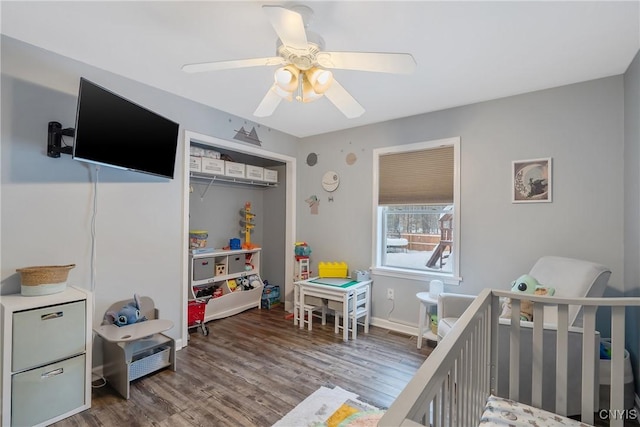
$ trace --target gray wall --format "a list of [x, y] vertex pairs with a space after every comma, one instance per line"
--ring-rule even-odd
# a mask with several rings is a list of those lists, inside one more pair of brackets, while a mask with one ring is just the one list
[[241, 228], [239, 222], [241, 218], [239, 211], [243, 208], [245, 202], [251, 202], [252, 212], [256, 214], [256, 226], [251, 236], [251, 241], [257, 243], [263, 243], [264, 222], [264, 204], [265, 194], [267, 198], [271, 189], [239, 187], [241, 186], [218, 185], [196, 184], [192, 181], [193, 192], [189, 196], [190, 216], [189, 229], [207, 230], [209, 235], [207, 245], [208, 247], [219, 248], [229, 245], [229, 238], [239, 238], [244, 242], [244, 234], [239, 233]]
[[[640, 297], [640, 53], [639, 51], [624, 77], [625, 111], [625, 123], [624, 176], [625, 188], [624, 211], [624, 259], [625, 295], [630, 296]], [[637, 329], [640, 324], [640, 307], [633, 310], [628, 310], [626, 331], [627, 347], [630, 353], [635, 379], [640, 378], [640, 334]], [[640, 394], [640, 380], [636, 380], [636, 394]]]
[[[298, 157], [303, 160], [308, 152], [318, 152], [318, 165], [309, 168], [301, 161], [298, 192], [298, 238], [310, 243], [313, 249], [312, 269], [318, 261], [344, 260], [353, 268], [369, 267], [371, 263], [372, 195], [372, 148], [461, 136], [461, 227], [460, 272], [463, 280], [460, 286], [445, 286], [446, 291], [475, 294], [485, 287], [507, 288], [510, 282], [530, 269], [538, 257], [549, 254], [587, 259], [608, 265], [613, 271], [607, 294], [620, 294], [623, 290], [623, 152], [624, 148], [623, 119], [624, 96], [622, 75], [462, 107], [304, 139]], [[417, 324], [418, 306], [414, 293], [427, 289], [427, 283], [376, 276], [373, 288], [373, 316], [378, 322], [399, 326]], [[553, 157], [553, 203], [527, 204], [512, 204], [509, 189], [511, 184], [510, 171], [512, 160]], [[341, 184], [330, 203], [320, 186], [320, 179], [325, 170], [335, 170], [341, 174]], [[322, 195], [319, 215], [313, 215], [301, 204], [311, 194]], [[350, 150], [360, 157], [354, 165], [348, 167], [343, 159]], [[395, 288], [395, 306], [385, 298], [387, 288]]]
[[[47, 123], [54, 120], [66, 127], [74, 127], [79, 77], [85, 77], [181, 124], [174, 180], [170, 180], [104, 167], [99, 171], [96, 247], [95, 325], [100, 324], [104, 311], [115, 301], [132, 298], [134, 292], [154, 298], [162, 317], [174, 321], [176, 325], [168, 334], [180, 339], [183, 309], [183, 279], [186, 275], [182, 263], [187, 236], [183, 235], [183, 175], [185, 166], [183, 132], [187, 130], [230, 140], [240, 124], [250, 128], [253, 124], [228, 114], [31, 46], [2, 36], [1, 167], [1, 294], [19, 292], [19, 277], [14, 270], [26, 266], [76, 263], [77, 267], [69, 273], [69, 284], [91, 289], [91, 224], [95, 174], [95, 167], [73, 160], [68, 154], [56, 159], [46, 157]], [[298, 139], [280, 132], [257, 128], [264, 150], [295, 157]], [[240, 209], [246, 200], [244, 194], [225, 202]], [[283, 266], [284, 258], [271, 253], [272, 263]], [[278, 216], [274, 222], [279, 227], [282, 220]]]

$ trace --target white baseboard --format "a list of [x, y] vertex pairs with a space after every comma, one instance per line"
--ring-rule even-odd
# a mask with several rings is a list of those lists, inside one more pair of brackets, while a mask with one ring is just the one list
[[408, 325], [401, 323], [389, 321], [390, 320], [380, 318], [372, 317], [371, 320], [371, 325], [379, 327], [397, 332], [404, 333], [413, 336], [417, 337], [418, 333], [418, 329], [416, 326]]
[[176, 351], [178, 351], [182, 349], [183, 347], [182, 343], [183, 343], [182, 337], [174, 340], [175, 344]]
[[[91, 371], [93, 377], [94, 376], [101, 377], [103, 376], [104, 368], [104, 364], [93, 367]], [[96, 378], [92, 378], [92, 382], [94, 379]]]

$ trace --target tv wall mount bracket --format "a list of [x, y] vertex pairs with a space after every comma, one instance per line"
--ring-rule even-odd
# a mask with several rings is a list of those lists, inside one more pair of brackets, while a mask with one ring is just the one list
[[48, 123], [47, 157], [59, 158], [61, 153], [72, 155], [73, 146], [62, 146], [62, 136], [68, 136], [73, 137], [75, 134], [75, 128], [65, 128], [64, 130], [59, 122], [52, 121]]

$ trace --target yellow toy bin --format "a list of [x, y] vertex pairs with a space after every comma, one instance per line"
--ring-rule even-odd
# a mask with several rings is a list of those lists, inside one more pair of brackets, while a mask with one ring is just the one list
[[319, 273], [319, 277], [324, 278], [346, 278], [348, 275], [348, 265], [344, 262], [319, 262], [318, 267]]

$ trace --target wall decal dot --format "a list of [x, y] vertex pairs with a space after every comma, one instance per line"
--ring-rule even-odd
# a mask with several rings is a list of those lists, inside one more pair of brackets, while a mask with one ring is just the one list
[[309, 153], [306, 160], [307, 165], [311, 166], [315, 166], [313, 165], [317, 164], [317, 154], [315, 153]]
[[346, 163], [349, 165], [353, 165], [357, 160], [357, 156], [355, 155], [356, 154], [352, 152], [346, 155]]

